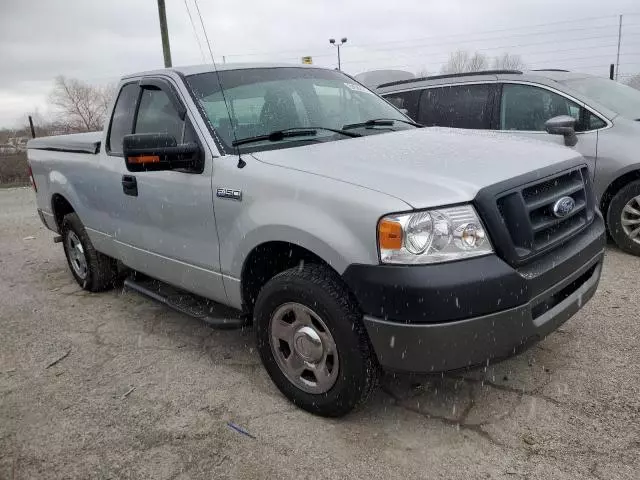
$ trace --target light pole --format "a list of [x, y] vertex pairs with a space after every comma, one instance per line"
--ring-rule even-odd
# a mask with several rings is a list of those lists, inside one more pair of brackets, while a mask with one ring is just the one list
[[341, 39], [341, 43], [336, 43], [336, 40], [332, 38], [330, 40], [329, 38], [329, 43], [337, 47], [338, 59], [338, 70], [341, 70], [341, 68], [340, 47], [346, 43], [348, 38], [344, 37]]

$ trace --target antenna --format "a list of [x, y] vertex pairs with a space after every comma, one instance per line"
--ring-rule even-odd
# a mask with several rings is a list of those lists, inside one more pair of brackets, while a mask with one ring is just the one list
[[[204, 25], [202, 16], [198, 4], [198, 0], [194, 0], [194, 1], [201, 25], [209, 51], [220, 88], [221, 93], [228, 115], [235, 144], [237, 141], [236, 130], [226, 97], [221, 79], [215, 60], [207, 33]], [[243, 168], [246, 166], [246, 162], [241, 157], [239, 146], [236, 144], [236, 150], [238, 157], [238, 168]]]

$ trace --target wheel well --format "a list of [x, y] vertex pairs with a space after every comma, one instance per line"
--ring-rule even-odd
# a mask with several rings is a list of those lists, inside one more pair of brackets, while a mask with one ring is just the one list
[[602, 197], [600, 204], [601, 211], [606, 218], [608, 208], [610, 203], [612, 199], [620, 189], [629, 183], [636, 180], [640, 179], [640, 170], [633, 170], [635, 171], [628, 172], [615, 180], [609, 185]]
[[252, 312], [257, 296], [264, 285], [274, 276], [297, 265], [309, 263], [323, 264], [329, 266], [325, 261], [307, 249], [291, 243], [278, 241], [263, 243], [254, 248], [246, 259], [242, 270], [241, 281], [243, 308], [248, 312]]
[[63, 196], [59, 194], [54, 194], [52, 198], [52, 209], [58, 230], [60, 231], [62, 225], [62, 221], [65, 215], [75, 212], [70, 203]]

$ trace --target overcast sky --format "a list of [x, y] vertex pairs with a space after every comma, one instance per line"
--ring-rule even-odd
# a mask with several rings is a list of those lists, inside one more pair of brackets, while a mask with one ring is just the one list
[[[529, 68], [565, 68], [606, 75], [616, 55], [619, 13], [624, 15], [620, 74], [627, 75], [640, 72], [640, 6], [637, 0], [413, 0], [198, 0], [216, 61], [239, 61], [279, 61], [299, 63], [302, 55], [312, 55], [314, 64], [336, 67], [336, 49], [327, 43], [330, 37], [348, 37], [348, 42], [342, 50], [343, 70], [352, 74], [379, 68], [390, 68], [437, 73], [450, 52], [460, 49], [477, 50], [489, 56], [507, 52], [520, 54]], [[37, 109], [42, 115], [54, 115], [47, 108], [47, 98], [54, 77], [61, 74], [97, 84], [113, 82], [126, 73], [162, 67], [163, 63], [156, 0], [0, 0], [0, 128], [17, 126], [28, 113]], [[166, 0], [170, 40], [174, 65], [205, 63], [210, 59], [193, 0], [185, 0], [193, 17], [204, 56], [201, 52], [183, 0]]]

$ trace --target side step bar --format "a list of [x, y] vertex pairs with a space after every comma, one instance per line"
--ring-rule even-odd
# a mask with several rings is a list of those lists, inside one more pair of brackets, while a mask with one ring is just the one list
[[151, 298], [179, 312], [201, 320], [213, 328], [218, 329], [236, 329], [244, 327], [248, 324], [247, 318], [237, 311], [207, 299], [188, 293], [153, 279], [142, 276], [137, 273], [124, 280], [124, 286], [141, 294]]

